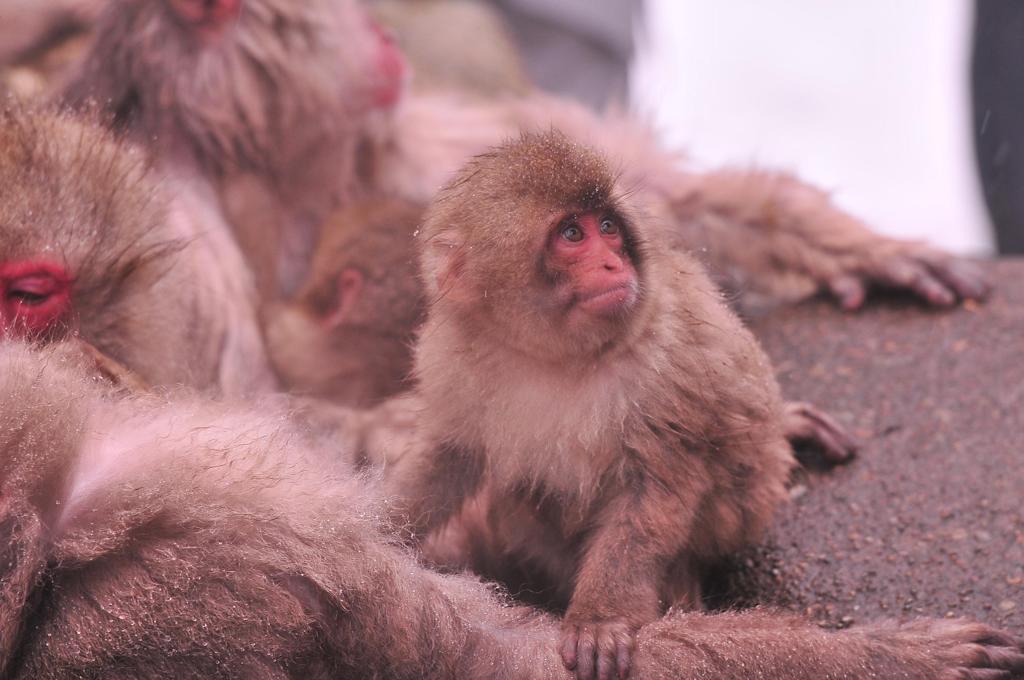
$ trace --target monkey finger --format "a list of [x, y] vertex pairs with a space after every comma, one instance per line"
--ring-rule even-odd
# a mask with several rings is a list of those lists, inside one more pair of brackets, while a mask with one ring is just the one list
[[614, 680], [617, 673], [617, 646], [614, 637], [608, 632], [603, 631], [599, 634], [597, 648], [597, 676], [598, 680]]
[[851, 311], [858, 309], [862, 306], [866, 298], [866, 288], [863, 282], [855, 276], [851, 275], [841, 275], [830, 280], [827, 285], [830, 293], [834, 296], [844, 310]]
[[583, 626], [580, 631], [576, 654], [576, 664], [575, 668], [577, 680], [594, 680], [596, 667], [595, 660], [595, 656], [597, 652], [597, 643], [594, 631], [591, 626]]
[[598, 626], [598, 680], [613, 680], [617, 678], [624, 680], [628, 677], [630, 655], [632, 648], [632, 636], [619, 624]]
[[631, 670], [631, 663], [635, 642], [634, 631], [621, 628], [614, 632], [614, 636], [616, 645], [616, 652], [615, 659], [619, 680], [627, 680]]
[[933, 275], [928, 267], [923, 262], [902, 258], [896, 258], [886, 263], [878, 274], [877, 281], [880, 285], [898, 290], [904, 290], [918, 295], [929, 304], [938, 307], [947, 307], [955, 304], [957, 299], [954, 291]]
[[1012, 677], [1008, 671], [988, 669], [970, 669], [956, 676], [964, 680], [1010, 680]]
[[629, 645], [619, 645], [616, 660], [620, 680], [625, 680], [629, 677], [631, 670], [633, 646], [631, 640]]
[[1024, 671], [1024, 654], [1020, 648], [1004, 646], [986, 646], [978, 645], [977, 656], [979, 663], [997, 669], [1017, 672]]
[[990, 628], [979, 623], [975, 628], [979, 629], [975, 638], [976, 643], [989, 646], [1001, 647], [1005, 647], [1020, 651], [1024, 654], [1024, 644], [1016, 637], [1003, 630], [995, 629]]
[[934, 276], [955, 292], [960, 299], [981, 301], [987, 299], [993, 287], [991, 280], [985, 272], [975, 263], [962, 259], [943, 255], [939, 257], [926, 258], [925, 262]]
[[572, 670], [576, 668], [577, 664], [577, 650], [579, 639], [579, 634], [577, 626], [571, 625], [562, 630], [563, 632], [560, 652], [563, 663], [567, 669]]
[[974, 662], [968, 667], [962, 670], [960, 677], [969, 678], [973, 680], [991, 680], [1015, 677], [1019, 677], [1024, 659], [1020, 654], [1004, 648], [984, 648], [980, 646], [976, 652]]

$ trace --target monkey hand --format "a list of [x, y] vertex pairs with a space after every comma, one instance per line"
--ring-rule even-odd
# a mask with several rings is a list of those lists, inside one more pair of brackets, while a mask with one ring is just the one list
[[865, 243], [861, 252], [835, 258], [836, 271], [830, 272], [819, 282], [838, 302], [843, 309], [852, 310], [860, 308], [865, 301], [870, 287], [909, 292], [930, 305], [938, 307], [948, 307], [960, 300], [984, 300], [991, 291], [991, 282], [985, 273], [976, 264], [928, 246], [916, 243], [884, 240], [880, 243]]
[[635, 634], [638, 627], [623, 618], [598, 620], [580, 616], [569, 615], [563, 623], [560, 654], [567, 669], [575, 671], [577, 680], [612, 680], [617, 677], [621, 680], [628, 678], [631, 666], [631, 657], [635, 644]]
[[695, 191], [671, 205], [682, 226], [682, 237], [688, 247], [702, 253], [714, 273], [756, 307], [766, 302], [794, 302], [821, 292], [833, 295], [843, 309], [860, 309], [872, 288], [903, 290], [933, 306], [947, 307], [965, 299], [984, 300], [992, 285], [978, 266], [925, 244], [885, 237], [872, 231], [858, 219], [834, 205], [828, 194], [782, 172], [726, 169], [699, 177]]
[[986, 625], [965, 620], [930, 620], [924, 619], [899, 626], [896, 630], [889, 628], [885, 632], [907, 650], [924, 645], [931, 660], [946, 668], [945, 672], [936, 677], [954, 679], [1009, 678], [1024, 677], [1024, 647], [1021, 640], [1010, 634], [990, 627]]

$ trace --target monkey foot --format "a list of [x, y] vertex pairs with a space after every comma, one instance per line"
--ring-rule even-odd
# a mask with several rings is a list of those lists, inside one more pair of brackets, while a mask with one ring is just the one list
[[1008, 680], [1024, 673], [1024, 651], [1019, 640], [1006, 633], [982, 624], [958, 620], [941, 621], [920, 621], [909, 624], [901, 630], [901, 636], [916, 637], [927, 649], [930, 656], [945, 666], [939, 678], [943, 680]]
[[991, 291], [992, 285], [990, 279], [976, 264], [929, 247], [910, 244], [896, 252], [842, 273], [826, 282], [826, 287], [844, 309], [854, 310], [863, 306], [870, 287], [909, 292], [930, 305], [940, 307], [953, 306], [958, 300], [985, 300]]
[[577, 680], [610, 680], [617, 678], [624, 680], [629, 676], [631, 665], [631, 657], [635, 643], [633, 626], [618, 620], [590, 621], [567, 621], [563, 625], [562, 633], [561, 652], [562, 661], [569, 670], [574, 670]]
[[854, 455], [858, 447], [856, 440], [835, 419], [807, 402], [787, 402], [784, 407], [784, 430], [786, 438], [792, 443], [809, 444], [819, 451], [828, 464], [839, 464], [849, 461]]

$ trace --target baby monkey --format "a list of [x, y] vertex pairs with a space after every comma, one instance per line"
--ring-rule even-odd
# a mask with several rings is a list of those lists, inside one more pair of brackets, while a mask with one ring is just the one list
[[784, 486], [795, 459], [784, 435], [784, 406], [768, 359], [693, 257], [672, 247], [653, 209], [634, 205], [601, 155], [553, 131], [529, 134], [472, 160], [429, 208], [421, 234], [421, 266], [430, 309], [416, 348], [415, 371], [422, 406], [423, 449], [401, 457], [392, 472], [407, 520], [420, 537], [444, 525], [474, 496], [487, 498], [489, 545], [501, 546], [502, 555], [562, 594], [567, 607], [562, 630], [561, 659], [581, 680], [629, 675], [635, 632], [670, 606], [699, 608], [701, 572], [714, 561], [756, 539], [786, 495]]

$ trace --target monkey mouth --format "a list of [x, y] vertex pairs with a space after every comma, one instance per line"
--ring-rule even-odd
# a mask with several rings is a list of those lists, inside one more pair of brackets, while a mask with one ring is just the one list
[[634, 286], [626, 282], [609, 288], [577, 294], [575, 305], [577, 309], [591, 315], [606, 317], [618, 315], [629, 310], [636, 301], [637, 294]]

